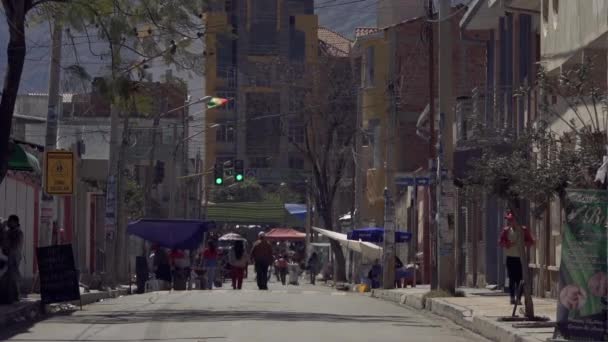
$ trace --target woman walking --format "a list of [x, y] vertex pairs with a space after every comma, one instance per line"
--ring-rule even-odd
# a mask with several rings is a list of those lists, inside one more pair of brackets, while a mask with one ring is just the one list
[[310, 276], [310, 283], [315, 286], [315, 280], [320, 268], [320, 261], [316, 252], [313, 252], [308, 261], [308, 268]]
[[288, 271], [288, 255], [283, 255], [285, 256], [281, 256], [277, 261], [276, 260], [275, 267], [279, 276], [280, 282], [281, 280], [282, 285], [286, 285], [286, 279]]
[[237, 240], [234, 245], [233, 249], [231, 251], [229, 261], [230, 259], [232, 286], [234, 290], [241, 290], [245, 271], [248, 265], [248, 256], [245, 252], [244, 246], [244, 242], [241, 240]]
[[212, 290], [215, 279], [215, 276], [218, 263], [218, 256], [219, 256], [217, 248], [214, 241], [208, 241], [207, 248], [203, 252], [203, 265], [206, 271], [207, 281], [207, 285], [206, 289]]

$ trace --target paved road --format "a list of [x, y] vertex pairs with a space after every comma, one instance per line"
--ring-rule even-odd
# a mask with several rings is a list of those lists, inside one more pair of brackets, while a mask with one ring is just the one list
[[324, 341], [487, 341], [440, 318], [354, 293], [337, 292], [322, 286], [313, 287], [309, 285], [284, 287], [275, 283], [270, 284], [270, 291], [256, 291], [253, 283], [248, 282], [240, 292], [224, 289], [210, 291], [162, 292], [122, 297], [87, 306], [83, 310], [67, 315], [55, 316], [16, 331], [0, 332], [0, 340], [19, 341], [169, 341], [186, 342], [209, 341], [284, 342], [301, 341], [305, 342]]

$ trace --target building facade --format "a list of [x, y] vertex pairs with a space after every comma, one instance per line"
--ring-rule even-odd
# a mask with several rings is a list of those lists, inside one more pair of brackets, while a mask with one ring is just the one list
[[[487, 81], [485, 89], [475, 89], [471, 96], [458, 104], [457, 116], [459, 121], [456, 139], [456, 172], [463, 172], [467, 160], [480, 153], [474, 148], [486, 144], [498, 147], [500, 142], [481, 135], [467, 127], [467, 118], [483, 117], [488, 127], [515, 135], [539, 120], [547, 121], [551, 130], [561, 136], [570, 134], [569, 127], [565, 123], [576, 117], [575, 110], [564, 102], [568, 95], [561, 99], [556, 97], [548, 98], [540, 91], [535, 82], [539, 66], [543, 67], [548, 78], [557, 78], [561, 72], [576, 64], [591, 61], [595, 67], [591, 79], [604, 95], [607, 89], [608, 5], [605, 1], [511, 0], [479, 0], [472, 2], [460, 25], [462, 30], [488, 30], [490, 39], [485, 40], [488, 49], [486, 77]], [[465, 223], [465, 229], [458, 232], [463, 236], [459, 257], [464, 261], [465, 268], [459, 269], [461, 284], [480, 286], [488, 284], [497, 284], [501, 287], [505, 286], [504, 256], [496, 243], [498, 232], [504, 223], [502, 217], [506, 207], [504, 201], [492, 196], [485, 196], [476, 204], [465, 205], [458, 220]], [[539, 215], [533, 215], [528, 208], [523, 222], [530, 227], [536, 238], [536, 245], [531, 249], [530, 260], [535, 295], [557, 297], [563, 230], [566, 220], [563, 203], [556, 199]], [[540, 110], [540, 103], [547, 100], [557, 115], [549, 117]], [[522, 96], [515, 96], [518, 89], [529, 88]], [[583, 116], [581, 125], [589, 120]]]
[[[382, 226], [384, 222], [384, 189], [388, 188], [396, 203], [396, 214], [397, 229], [411, 231], [415, 242], [399, 249], [398, 254], [405, 259], [412, 258], [417, 252], [422, 253], [425, 265], [424, 279], [429, 282], [430, 271], [427, 257], [430, 253], [430, 243], [428, 203], [428, 183], [415, 184], [401, 181], [407, 178], [419, 177], [429, 180], [429, 142], [426, 135], [420, 133], [420, 122], [424, 121], [424, 112], [429, 103], [429, 68], [428, 39], [422, 33], [433, 30], [435, 52], [438, 51], [438, 25], [428, 23], [426, 17], [416, 16], [384, 28], [361, 28], [357, 30], [352, 56], [355, 67], [361, 69], [360, 104], [359, 102], [361, 128], [366, 132], [366, 138], [361, 142], [357, 172], [361, 173], [356, 195], [360, 197], [359, 226]], [[485, 46], [474, 40], [483, 33], [461, 34], [458, 29], [458, 23], [462, 14], [455, 12], [451, 18], [453, 49], [453, 78], [452, 92], [456, 97], [468, 95], [472, 89], [484, 84], [485, 58]], [[432, 61], [434, 68], [434, 96], [437, 96], [438, 59]], [[412, 14], [419, 14], [423, 9], [412, 4]], [[454, 11], [463, 12], [455, 7]]]
[[302, 172], [305, 168], [305, 160], [289, 142], [289, 135], [302, 140], [303, 129], [299, 121], [297, 104], [289, 98], [303, 98], [302, 94], [310, 90], [305, 82], [299, 84], [309, 65], [316, 63], [318, 54], [317, 17], [313, 14], [313, 0], [218, 0], [210, 2], [203, 18], [208, 28], [206, 36], [207, 57], [205, 66], [207, 93], [231, 99], [229, 103], [223, 107], [206, 111], [205, 121], [208, 129], [205, 139], [205, 165], [210, 169], [215, 163], [240, 158], [245, 161], [246, 177], [255, 177], [262, 183], [303, 182]]

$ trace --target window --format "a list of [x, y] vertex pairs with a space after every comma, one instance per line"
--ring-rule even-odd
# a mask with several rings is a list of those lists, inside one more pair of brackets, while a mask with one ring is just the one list
[[304, 143], [305, 135], [304, 137], [305, 132], [305, 128], [303, 123], [295, 121], [293, 121], [289, 123], [289, 141], [295, 143], [300, 144]]
[[288, 160], [289, 166], [289, 168], [294, 169], [300, 169], [298, 170], [304, 169], [304, 162], [303, 158], [294, 156], [289, 156], [289, 162]]
[[271, 65], [268, 64], [252, 63], [248, 67], [246, 74], [249, 82], [248, 82], [250, 86], [269, 87], [271, 84], [272, 73], [271, 72]]
[[267, 168], [270, 166], [269, 157], [255, 157], [251, 159], [251, 163], [250, 164], [252, 168]]
[[374, 56], [375, 52], [373, 46], [369, 46], [366, 51], [365, 64], [365, 86], [368, 87], [373, 87], [374, 85], [375, 71], [375, 63]]
[[231, 124], [222, 124], [218, 127], [216, 129], [216, 141], [219, 142], [224, 142], [229, 143], [234, 142], [235, 139], [234, 124], [229, 123]]

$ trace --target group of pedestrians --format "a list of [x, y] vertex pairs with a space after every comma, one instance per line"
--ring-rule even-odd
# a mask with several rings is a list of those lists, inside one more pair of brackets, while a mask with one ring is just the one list
[[22, 257], [23, 243], [23, 233], [20, 228], [19, 217], [12, 214], [4, 224], [0, 218], [0, 304], [11, 304], [20, 300], [20, 273], [19, 268]]

